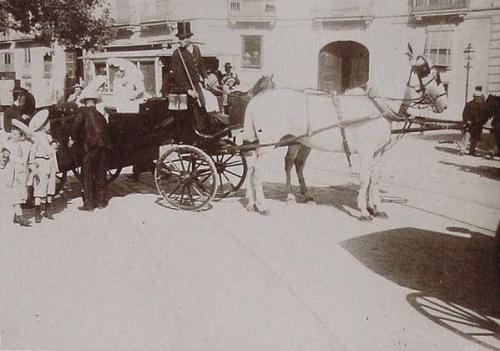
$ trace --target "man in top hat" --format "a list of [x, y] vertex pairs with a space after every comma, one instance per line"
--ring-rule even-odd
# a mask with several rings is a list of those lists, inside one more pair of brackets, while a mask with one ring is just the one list
[[[173, 72], [173, 76], [176, 87], [181, 90], [186, 92], [191, 98], [195, 100], [194, 105], [202, 107], [215, 119], [224, 119], [228, 117], [218, 112], [219, 105], [216, 97], [201, 86], [207, 75], [199, 47], [192, 44], [190, 39], [193, 35], [190, 28], [190, 22], [179, 22], [177, 26], [179, 31], [176, 35], [180, 41], [179, 48], [175, 50], [172, 56], [171, 68]], [[207, 124], [202, 113], [195, 113], [196, 119], [196, 126], [202, 130], [206, 129]]]
[[81, 102], [80, 103], [80, 98], [83, 88], [80, 84], [76, 83], [72, 88], [74, 92], [68, 97], [67, 102], [73, 102], [77, 104], [79, 106], [83, 106]]
[[223, 104], [224, 112], [228, 114], [229, 102], [229, 94], [233, 91], [235, 86], [240, 84], [238, 76], [232, 70], [232, 66], [230, 62], [226, 62], [224, 66], [225, 71], [222, 77], [221, 81], [224, 93], [223, 96]]
[[[107, 150], [110, 146], [110, 137], [107, 122], [104, 116], [96, 109], [96, 105], [100, 98], [97, 93], [89, 94], [81, 97], [81, 102], [86, 106], [80, 108], [74, 122], [72, 133], [75, 143], [80, 147], [83, 152], [82, 168], [83, 204], [79, 209], [85, 211], [93, 211], [96, 207], [101, 208], [106, 207], [108, 202], [106, 192]], [[68, 146], [72, 146], [73, 142], [71, 139]]]
[[473, 94], [473, 98], [471, 101], [467, 102], [463, 111], [464, 139], [460, 153], [462, 153], [467, 139], [467, 133], [470, 134], [470, 141], [469, 154], [474, 156], [477, 143], [480, 139], [482, 132], [482, 127], [487, 121], [489, 117], [488, 113], [484, 105], [485, 100], [481, 90], [476, 89]]

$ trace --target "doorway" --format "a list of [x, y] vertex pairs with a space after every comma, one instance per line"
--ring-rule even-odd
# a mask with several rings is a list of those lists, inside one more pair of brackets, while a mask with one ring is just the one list
[[318, 89], [329, 92], [334, 91], [338, 93], [343, 93], [347, 89], [358, 87], [367, 82], [369, 78], [369, 53], [367, 48], [361, 44], [353, 41], [337, 41], [328, 44], [321, 49], [319, 53], [318, 85]]

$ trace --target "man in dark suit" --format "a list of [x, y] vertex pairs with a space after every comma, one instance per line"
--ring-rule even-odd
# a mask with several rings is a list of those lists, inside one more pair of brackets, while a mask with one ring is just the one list
[[192, 98], [196, 109], [199, 105], [205, 111], [201, 113], [195, 113], [196, 121], [196, 126], [202, 130], [206, 128], [206, 122], [204, 118], [206, 111], [214, 118], [220, 120], [228, 117], [217, 111], [219, 107], [218, 102], [216, 97], [202, 87], [207, 74], [201, 53], [198, 46], [192, 44], [190, 39], [194, 34], [190, 31], [190, 22], [178, 22], [178, 32], [176, 35], [180, 41], [179, 48], [175, 50], [172, 56], [171, 67], [173, 74], [174, 83], [179, 90], [184, 91]]
[[74, 142], [78, 144], [83, 154], [82, 166], [83, 206], [78, 209], [85, 211], [93, 211], [96, 207], [101, 208], [106, 207], [108, 203], [106, 191], [107, 152], [110, 145], [110, 137], [107, 123], [105, 118], [96, 108], [96, 104], [99, 99], [97, 95], [84, 96], [79, 100], [86, 105], [80, 108], [74, 122], [73, 129], [73, 134]]
[[476, 90], [473, 95], [473, 100], [467, 102], [463, 111], [463, 120], [465, 132], [470, 134], [470, 140], [469, 155], [475, 155], [476, 146], [480, 139], [482, 132], [482, 128], [484, 124], [485, 124], [489, 117], [485, 106], [484, 105], [484, 97], [480, 91]]

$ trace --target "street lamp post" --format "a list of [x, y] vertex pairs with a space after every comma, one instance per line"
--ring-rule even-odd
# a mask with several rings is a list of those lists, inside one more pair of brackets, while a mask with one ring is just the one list
[[472, 54], [475, 52], [473, 48], [471, 43], [470, 42], [464, 50], [464, 52], [466, 63], [465, 67], [466, 69], [466, 80], [465, 99], [465, 103], [467, 103], [469, 82], [470, 70], [472, 67], [471, 62], [472, 58]]

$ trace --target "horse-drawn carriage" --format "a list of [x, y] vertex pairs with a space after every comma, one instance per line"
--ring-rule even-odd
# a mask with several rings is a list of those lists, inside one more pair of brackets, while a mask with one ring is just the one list
[[[199, 129], [196, 123], [197, 115], [201, 110], [189, 102], [185, 94], [172, 94], [167, 98], [150, 99], [141, 105], [138, 113], [126, 113], [108, 112], [108, 121], [111, 137], [111, 146], [108, 153], [108, 166], [107, 181], [111, 182], [117, 178], [123, 168], [135, 165], [155, 165], [151, 169], [159, 192], [166, 201], [176, 208], [192, 210], [202, 208], [216, 196], [224, 197], [238, 190], [245, 180], [247, 169], [245, 157], [234, 147], [233, 132], [242, 126], [245, 106], [252, 96], [269, 87], [272, 82], [270, 77], [262, 77], [249, 92], [238, 92], [231, 97], [232, 111], [229, 125], [208, 133]], [[59, 170], [57, 188], [61, 189], [65, 182], [69, 171], [73, 171], [76, 177], [80, 179], [81, 151], [78, 147], [69, 147], [68, 144], [77, 110], [76, 104], [64, 104], [50, 107], [51, 135], [60, 145], [57, 155]]]

